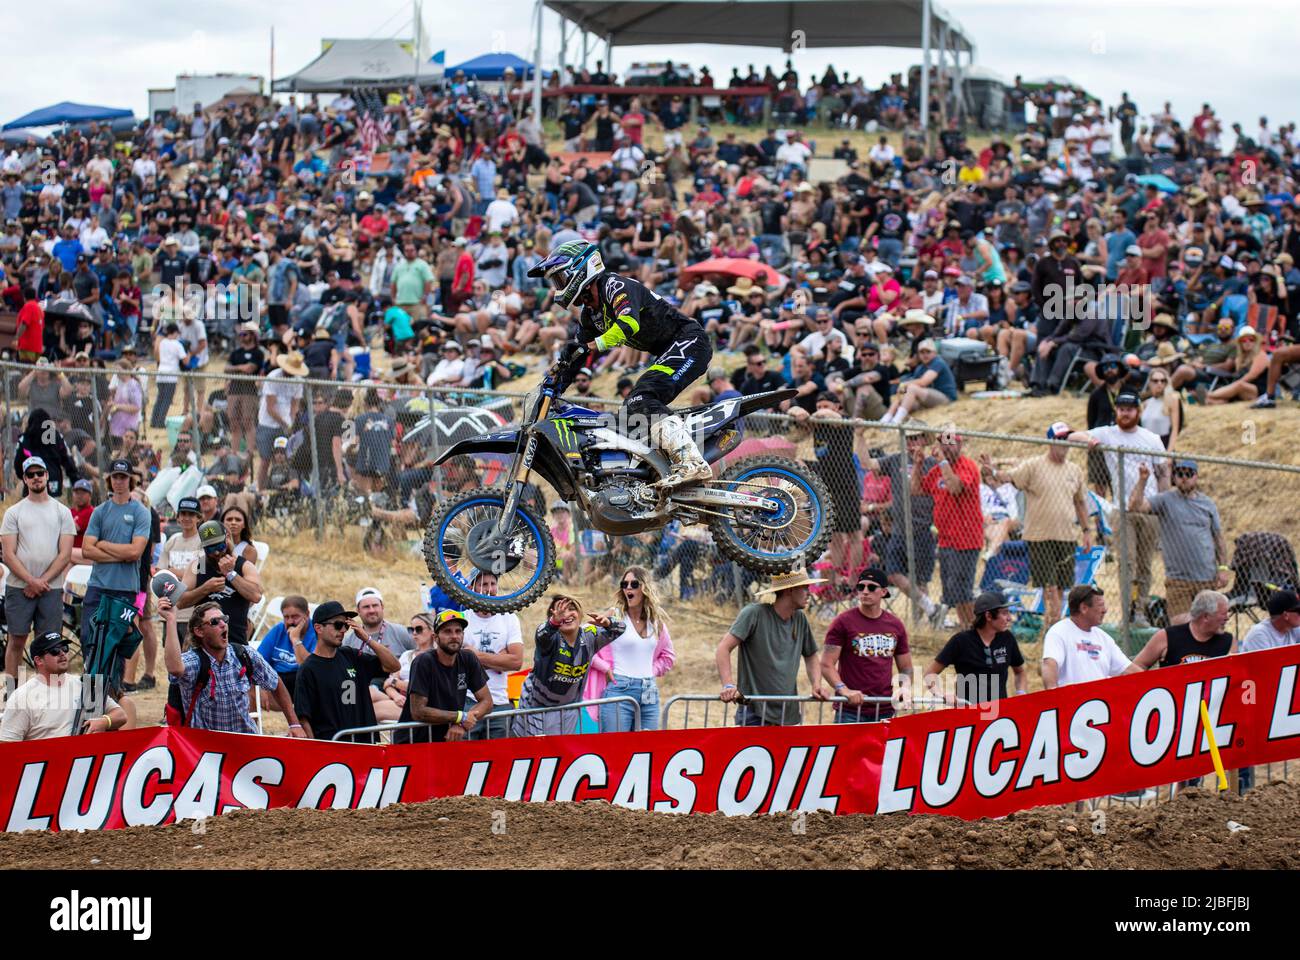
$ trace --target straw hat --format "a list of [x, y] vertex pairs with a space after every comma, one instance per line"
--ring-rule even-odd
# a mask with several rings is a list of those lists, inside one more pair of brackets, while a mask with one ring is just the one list
[[1154, 356], [1148, 360], [1148, 365], [1154, 367], [1162, 367], [1175, 364], [1184, 357], [1184, 353], [1177, 350], [1171, 342], [1164, 342], [1159, 345]]
[[826, 582], [823, 578], [810, 577], [804, 569], [798, 567], [792, 571], [774, 576], [766, 588], [757, 591], [756, 596], [762, 596], [801, 586], [818, 584]]
[[309, 371], [300, 352], [295, 350], [276, 359], [276, 363], [287, 374], [294, 377], [306, 377]]
[[389, 371], [382, 375], [382, 379], [388, 382], [395, 382], [407, 374], [411, 368], [410, 363], [405, 359], [399, 359], [394, 361]]
[[726, 293], [741, 297], [746, 297], [757, 288], [756, 287], [751, 277], [742, 276], [737, 278], [735, 284], [726, 289]]
[[1178, 333], [1179, 327], [1177, 321], [1173, 316], [1167, 313], [1158, 313], [1151, 322], [1152, 327], [1161, 326], [1174, 331]]
[[926, 326], [930, 326], [934, 325], [935, 321], [928, 313], [920, 309], [910, 309], [907, 310], [901, 323], [905, 325], [908, 324], [921, 324]]

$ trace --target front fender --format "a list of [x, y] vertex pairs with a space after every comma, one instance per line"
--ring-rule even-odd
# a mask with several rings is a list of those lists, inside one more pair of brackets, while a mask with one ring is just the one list
[[456, 456], [480, 453], [510, 455], [516, 451], [520, 432], [516, 429], [499, 432], [457, 442], [447, 449], [433, 461], [435, 465], [439, 465]]

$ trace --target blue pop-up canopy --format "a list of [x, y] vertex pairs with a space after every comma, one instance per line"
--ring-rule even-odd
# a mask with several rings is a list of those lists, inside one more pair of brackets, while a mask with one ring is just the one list
[[125, 118], [133, 117], [132, 110], [101, 106], [63, 102], [39, 109], [3, 125], [5, 130], [31, 127], [36, 127]]
[[532, 63], [511, 53], [488, 53], [455, 66], [446, 68], [446, 76], [454, 76], [456, 72], [463, 71], [467, 78], [481, 80], [499, 80], [503, 78], [507, 68], [512, 68], [519, 77], [531, 76], [533, 69]]

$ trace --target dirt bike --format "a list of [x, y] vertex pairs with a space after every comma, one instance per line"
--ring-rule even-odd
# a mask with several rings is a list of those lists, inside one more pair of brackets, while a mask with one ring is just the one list
[[[502, 487], [468, 491], [443, 504], [428, 524], [422, 550], [431, 576], [458, 605], [488, 613], [510, 612], [526, 607], [542, 596], [556, 571], [556, 549], [546, 521], [521, 503], [524, 486], [534, 472], [584, 515], [589, 526], [612, 536], [633, 535], [679, 520], [684, 524], [707, 523], [719, 552], [758, 574], [776, 574], [818, 559], [832, 532], [832, 503], [821, 480], [782, 456], [745, 457], [728, 466], [719, 478], [665, 491], [653, 485], [672, 471], [663, 452], [619, 431], [617, 415], [599, 412], [562, 400], [567, 365], [560, 361], [525, 398], [521, 425], [455, 443], [435, 461], [438, 465], [456, 456], [485, 454], [514, 456]], [[676, 411], [697, 438], [704, 458], [713, 464], [741, 444], [743, 417], [750, 412], [774, 407], [797, 396], [793, 388], [722, 400]], [[495, 594], [479, 593], [474, 584], [480, 571], [497, 575]]]

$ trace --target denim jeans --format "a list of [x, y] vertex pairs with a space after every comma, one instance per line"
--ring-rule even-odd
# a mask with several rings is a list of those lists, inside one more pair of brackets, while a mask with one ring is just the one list
[[883, 238], [878, 241], [877, 253], [880, 260], [888, 264], [897, 272], [903, 246], [901, 240], [890, 238]]
[[599, 707], [599, 722], [601, 732], [631, 732], [634, 728], [634, 711], [640, 710], [640, 730], [653, 730], [659, 728], [659, 696], [655, 678], [632, 678], [615, 674], [613, 681], [606, 686], [603, 697], [627, 696], [637, 701], [639, 707], [627, 702], [603, 704]]

